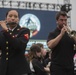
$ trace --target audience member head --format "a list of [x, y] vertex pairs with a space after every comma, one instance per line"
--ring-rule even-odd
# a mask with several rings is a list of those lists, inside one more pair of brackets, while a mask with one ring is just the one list
[[35, 44], [30, 47], [29, 56], [29, 61], [33, 59], [33, 58], [40, 57], [41, 57], [41, 48], [37, 45]]

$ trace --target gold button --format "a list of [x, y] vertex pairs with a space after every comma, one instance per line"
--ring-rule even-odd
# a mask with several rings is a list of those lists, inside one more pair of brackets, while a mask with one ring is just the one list
[[12, 34], [11, 32], [10, 35]]
[[8, 49], [8, 47], [5, 48]]
[[8, 58], [5, 59], [8, 60]]
[[16, 29], [19, 30], [21, 29]]
[[11, 36], [14, 38], [16, 36]]
[[6, 41], [6, 44], [8, 44], [8, 41]]
[[6, 55], [8, 55], [8, 52], [6, 52]]

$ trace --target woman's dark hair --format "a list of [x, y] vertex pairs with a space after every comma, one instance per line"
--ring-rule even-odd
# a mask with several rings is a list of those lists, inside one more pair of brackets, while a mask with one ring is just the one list
[[41, 52], [41, 48], [37, 45], [35, 44], [30, 47], [30, 51], [35, 52]]
[[30, 61], [31, 60], [35, 57], [37, 57], [36, 52], [41, 52], [41, 48], [37, 45], [35, 44], [31, 46], [30, 49], [28, 56], [28, 60]]
[[56, 16], [56, 20], [58, 20], [60, 16], [67, 16], [67, 13], [65, 11], [61, 11], [57, 13]]
[[6, 16], [7, 18], [8, 13], [13, 10], [15, 10], [18, 14], [18, 18], [19, 16], [19, 12], [15, 9], [11, 9], [7, 11]]
[[37, 45], [41, 48], [43, 48], [43, 44], [41, 43], [37, 43]]

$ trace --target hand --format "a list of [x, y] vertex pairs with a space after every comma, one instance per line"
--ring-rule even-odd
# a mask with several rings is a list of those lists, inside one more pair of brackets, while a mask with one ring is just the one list
[[8, 28], [6, 25], [6, 21], [4, 20], [5, 21], [0, 21], [0, 26], [5, 30], [9, 29]]
[[61, 35], [64, 35], [67, 30], [66, 26], [64, 26], [61, 30]]

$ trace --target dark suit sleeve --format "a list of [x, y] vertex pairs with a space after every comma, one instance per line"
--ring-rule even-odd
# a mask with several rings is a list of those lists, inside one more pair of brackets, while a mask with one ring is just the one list
[[30, 34], [30, 30], [27, 28], [23, 29], [21, 29], [18, 34], [17, 37], [11, 34], [10, 33], [10, 29], [9, 31], [5, 31], [4, 34], [4, 35], [7, 39], [10, 44], [11, 47], [15, 49], [20, 49], [21, 46], [21, 48], [26, 46], [29, 40]]

